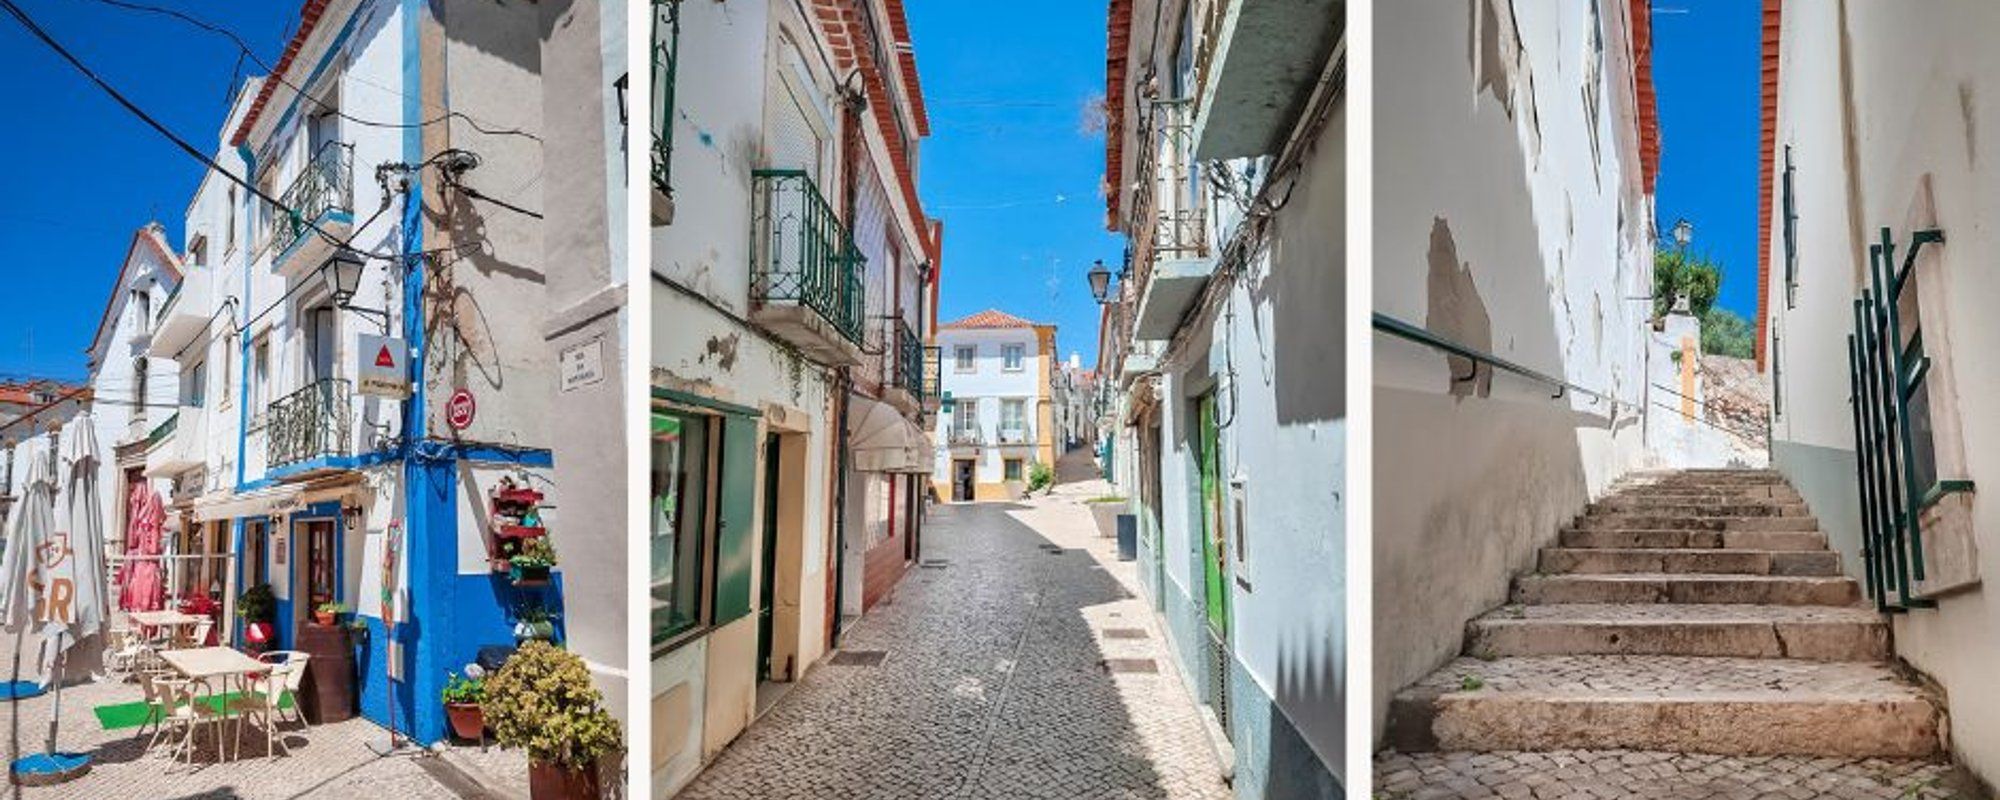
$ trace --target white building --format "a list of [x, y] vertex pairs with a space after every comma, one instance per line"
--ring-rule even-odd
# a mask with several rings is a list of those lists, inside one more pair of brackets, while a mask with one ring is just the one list
[[1113, 476], [1138, 522], [1139, 582], [1164, 624], [1188, 688], [1203, 705], [1215, 739], [1228, 741], [1234, 791], [1241, 798], [1340, 797], [1345, 762], [1344, 495], [1346, 488], [1344, 363], [1345, 72], [1344, 3], [1246, 0], [1112, 0], [1108, 81], [1107, 224], [1129, 242], [1101, 339], [1100, 374], [1111, 394]]
[[1098, 427], [1095, 371], [1082, 368], [1080, 354], [1072, 352], [1067, 360], [1060, 363], [1052, 375], [1052, 384], [1050, 394], [1052, 404], [1056, 447], [1061, 453], [1079, 447], [1094, 446], [1097, 438]]
[[926, 381], [926, 346], [934, 325], [940, 227], [923, 213], [915, 188], [926, 115], [901, 0], [694, 2], [653, 2], [653, 239], [651, 567], [652, 789], [660, 797], [677, 791], [839, 642], [841, 630], [887, 593], [917, 556], [931, 446], [921, 421], [936, 408], [934, 384]]
[[939, 416], [933, 433], [938, 444], [931, 476], [938, 499], [948, 501], [1015, 499], [1027, 490], [1030, 474], [1037, 466], [1052, 469], [1059, 453], [1051, 392], [1055, 367], [1055, 326], [1038, 324], [991, 308], [940, 327], [937, 337], [941, 361], [940, 374], [948, 410]]
[[[623, 273], [618, 238], [622, 166], [617, 81], [622, 69], [621, 25], [565, 3], [502, 7], [477, 2], [411, 3], [305, 0], [299, 27], [271, 75], [245, 83], [216, 142], [216, 158], [231, 174], [207, 173], [187, 210], [183, 287], [159, 312], [148, 357], [177, 365], [184, 384], [174, 425], [148, 442], [146, 473], [173, 482], [169, 518], [202, 536], [229, 563], [219, 596], [226, 616], [243, 589], [267, 583], [277, 598], [276, 647], [309, 647], [333, 634], [307, 619], [322, 602], [349, 605], [368, 631], [353, 668], [360, 712], [376, 722], [389, 721], [389, 657], [397, 653], [395, 726], [426, 744], [445, 735], [438, 690], [485, 645], [513, 643], [514, 612], [528, 604], [554, 611], [558, 630], [615, 699], [625, 678], [623, 583], [593, 577], [570, 599], [565, 574], [620, 575], [625, 558], [623, 497], [604, 476], [622, 474], [620, 414], [599, 412], [582, 432], [560, 410], [622, 408], [619, 372]], [[509, 555], [535, 535], [548, 537], [559, 559], [551, 582], [509, 574]], [[540, 493], [542, 527], [495, 516], [505, 484]], [[384, 552], [392, 540], [402, 544], [395, 574], [384, 576]], [[558, 438], [565, 452], [588, 451], [575, 467], [556, 467]], [[395, 601], [384, 607], [384, 581], [394, 581]]]
[[[2000, 152], [2000, 120], [1988, 98], [2000, 91], [2000, 57], [1986, 35], [2000, 25], [2000, 7], [1985, 3], [1821, 4], [1765, 4], [1759, 359], [1773, 386], [1772, 462], [1800, 492], [1852, 576], [1863, 578], [1873, 604], [1890, 610], [1896, 655], [1935, 682], [1949, 700], [1951, 755], [1990, 786], [2000, 782], [2000, 693], [1991, 680], [1993, 654], [2000, 651], [2000, 593], [1984, 588], [1985, 576], [2000, 575], [2000, 505], [1988, 489], [2000, 481], [2000, 437], [1992, 390], [2000, 384], [1992, 354], [2000, 345], [1990, 303], [2000, 292], [1991, 267], [2000, 251], [1992, 221], [2000, 212], [1993, 153]], [[1857, 411], [1878, 433], [1857, 441]], [[1855, 373], [1878, 376], [1875, 390], [1853, 384]]]
[[[148, 223], [133, 234], [86, 354], [92, 398], [90, 405], [98, 443], [111, 456], [100, 463], [99, 485], [105, 488], [102, 513], [109, 554], [122, 554], [128, 503], [133, 487], [147, 481], [144, 453], [149, 442], [170, 434], [178, 419], [176, 410], [187, 392], [202, 393], [204, 384], [183, 381], [174, 359], [154, 357], [149, 344], [184, 282], [184, 266], [158, 223]], [[204, 586], [221, 572], [190, 576], [175, 565], [170, 570], [169, 593], [177, 593], [192, 582]], [[165, 497], [172, 487], [162, 480], [153, 486]], [[184, 548], [195, 544], [175, 535], [173, 543]]]
[[[1377, 191], [1374, 237], [1374, 677], [1375, 732], [1380, 737], [1391, 695], [1460, 653], [1466, 621], [1506, 602], [1512, 576], [1531, 569], [1539, 549], [1613, 480], [1645, 462], [1650, 313], [1651, 276], [1657, 131], [1643, 46], [1622, 3], [1518, 4], [1497, 20], [1439, 4], [1399, 2], [1376, 17], [1377, 70], [1398, 77], [1398, 89], [1376, 95], [1376, 126], [1399, 134], [1376, 139], [1376, 175], [1394, 176], [1392, 190]], [[1508, 370], [1450, 355], [1445, 346], [1466, 347], [1523, 368]]]

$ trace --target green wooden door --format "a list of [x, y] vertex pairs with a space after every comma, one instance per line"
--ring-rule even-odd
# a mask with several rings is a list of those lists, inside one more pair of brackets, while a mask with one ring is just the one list
[[753, 610], [752, 592], [755, 546], [759, 533], [754, 524], [758, 449], [758, 425], [755, 416], [725, 415], [722, 427], [722, 444], [715, 572], [714, 625], [720, 627], [750, 614]]
[[1219, 634], [1226, 635], [1229, 628], [1227, 577], [1219, 451], [1219, 438], [1216, 426], [1215, 397], [1211, 392], [1198, 401], [1197, 456], [1199, 462], [1203, 560], [1206, 616], [1210, 627]]

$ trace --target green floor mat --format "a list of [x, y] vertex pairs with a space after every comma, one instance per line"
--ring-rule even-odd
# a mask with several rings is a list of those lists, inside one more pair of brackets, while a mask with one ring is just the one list
[[[109, 731], [142, 726], [151, 720], [148, 706], [142, 701], [126, 703], [96, 706], [93, 710], [103, 729]], [[211, 695], [200, 698], [196, 701], [219, 713], [225, 703], [243, 696], [240, 692], [232, 692], [221, 696]], [[294, 705], [292, 695], [288, 692], [281, 697], [279, 705], [281, 709], [291, 709]]]

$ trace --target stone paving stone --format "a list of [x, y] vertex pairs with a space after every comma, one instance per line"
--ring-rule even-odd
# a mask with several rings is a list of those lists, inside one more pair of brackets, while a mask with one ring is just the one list
[[1445, 752], [1406, 754], [1386, 750], [1375, 758], [1373, 796], [1379, 800], [1503, 798], [1688, 798], [1692, 800], [1751, 798], [1843, 798], [1847, 800], [1975, 800], [1951, 765], [1943, 761], [1790, 757], [1740, 757], [1612, 750], [1608, 751], [1504, 752], [1479, 753]]
[[[94, 706], [141, 700], [139, 685], [107, 680], [64, 688], [59, 749], [92, 753], [94, 766], [79, 780], [51, 787], [4, 787], [0, 798], [28, 800], [67, 798], [200, 798], [204, 800], [311, 800], [365, 797], [383, 800], [454, 800], [461, 797], [427, 774], [414, 756], [378, 757], [367, 745], [386, 742], [385, 730], [361, 718], [301, 729], [295, 722], [280, 725], [284, 740], [275, 759], [263, 757], [262, 733], [254, 727], [244, 729], [242, 757], [219, 763], [207, 731], [198, 738], [194, 766], [167, 758], [165, 744], [150, 752], [143, 749], [152, 732], [140, 738], [134, 729], [104, 731], [91, 711]], [[43, 749], [54, 704], [54, 695], [46, 695], [6, 704], [0, 715], [0, 731], [8, 735], [8, 759]], [[491, 748], [483, 754], [475, 747], [452, 748], [452, 756], [480, 765], [481, 779], [500, 796], [526, 796], [526, 759], [518, 753]], [[13, 664], [15, 636], [0, 637], [0, 664]]]
[[[1116, 561], [1114, 543], [1099, 536], [1083, 499], [1106, 493], [1101, 481], [1060, 486], [1054, 495], [1021, 502], [937, 506], [926, 525], [924, 558], [948, 560], [949, 568], [909, 571], [890, 600], [872, 610], [843, 638], [843, 648], [888, 651], [880, 668], [817, 665], [682, 792], [682, 798], [728, 800], [743, 798], [1052, 798], [1226, 798], [1230, 796], [1196, 708], [1165, 648], [1165, 637], [1138, 593], [1134, 567]], [[1152, 659], [1158, 673], [1109, 673], [1101, 662], [1118, 658]], [[1106, 629], [1146, 630], [1146, 639], [1111, 638]], [[1069, 553], [1052, 558], [1041, 545], [1065, 547]]]

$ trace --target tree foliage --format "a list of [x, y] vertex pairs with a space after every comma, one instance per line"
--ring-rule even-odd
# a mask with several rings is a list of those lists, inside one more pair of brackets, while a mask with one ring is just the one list
[[1701, 348], [1703, 353], [1739, 358], [1751, 358], [1754, 354], [1754, 330], [1748, 321], [1738, 314], [1725, 308], [1712, 308], [1709, 313], [1701, 317]]
[[1691, 311], [1698, 317], [1705, 317], [1717, 299], [1722, 278], [1722, 266], [1705, 256], [1684, 254], [1678, 251], [1660, 249], [1655, 254], [1653, 290], [1655, 316], [1664, 316], [1671, 310], [1678, 295], [1684, 293], [1689, 296]]

